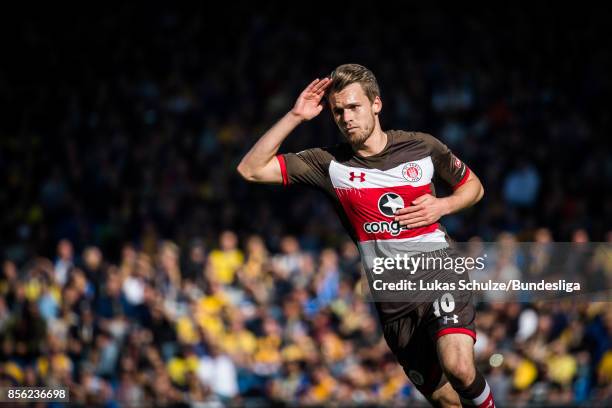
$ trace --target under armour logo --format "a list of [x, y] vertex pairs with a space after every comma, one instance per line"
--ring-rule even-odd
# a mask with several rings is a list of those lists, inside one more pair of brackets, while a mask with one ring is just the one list
[[357, 174], [354, 172], [350, 172], [350, 180], [351, 182], [355, 180], [355, 179], [359, 179], [360, 182], [364, 182], [365, 180], [365, 173], [361, 172], [362, 173]]
[[444, 324], [448, 324], [450, 320], [451, 321], [455, 324], [458, 324], [458, 315], [454, 314], [452, 318], [448, 316], [444, 316], [443, 318], [444, 320]]

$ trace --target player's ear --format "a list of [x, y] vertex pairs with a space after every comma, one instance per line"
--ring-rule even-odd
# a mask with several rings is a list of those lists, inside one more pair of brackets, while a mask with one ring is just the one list
[[372, 104], [375, 115], [378, 115], [382, 109], [382, 101], [380, 97], [378, 96], [376, 96]]

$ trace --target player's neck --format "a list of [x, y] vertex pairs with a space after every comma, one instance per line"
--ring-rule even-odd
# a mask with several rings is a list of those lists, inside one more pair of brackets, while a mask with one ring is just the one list
[[364, 157], [375, 155], [383, 151], [387, 144], [388, 139], [388, 135], [381, 130], [380, 126], [376, 126], [376, 127], [370, 136], [356, 151], [357, 154]]

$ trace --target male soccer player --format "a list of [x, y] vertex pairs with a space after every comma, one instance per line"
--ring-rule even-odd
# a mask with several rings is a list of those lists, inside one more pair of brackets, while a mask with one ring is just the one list
[[[292, 109], [263, 135], [244, 157], [237, 170], [246, 180], [254, 182], [310, 185], [323, 190], [334, 203], [346, 229], [359, 247], [366, 272], [371, 276], [373, 258], [381, 255], [391, 257], [399, 253], [414, 252], [413, 244], [422, 244], [430, 256], [450, 256], [448, 237], [438, 221], [441, 217], [473, 205], [483, 197], [483, 188], [477, 176], [440, 141], [429, 134], [381, 129], [379, 119], [382, 103], [376, 78], [370, 70], [357, 64], [346, 64], [337, 68], [329, 78], [316, 79], [301, 93]], [[449, 407], [461, 406], [494, 407], [493, 397], [484, 377], [475, 367], [473, 354], [475, 313], [469, 292], [448, 291], [430, 302], [377, 302], [376, 306], [381, 322], [385, 339], [410, 379], [434, 406]], [[326, 94], [333, 117], [346, 142], [329, 148], [315, 148], [296, 153], [277, 155], [281, 143], [301, 123], [315, 118], [323, 109], [323, 99]], [[457, 282], [457, 274], [452, 271], [420, 271], [422, 279]], [[454, 188], [453, 195], [442, 198], [435, 197], [432, 180], [435, 174]]]

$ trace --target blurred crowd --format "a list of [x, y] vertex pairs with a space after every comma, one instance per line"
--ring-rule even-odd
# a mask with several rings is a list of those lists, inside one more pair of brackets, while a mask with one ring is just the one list
[[[168, 240], [148, 249], [123, 245], [120, 263], [109, 262], [97, 246], [89, 246], [79, 255], [69, 240], [60, 240], [54, 259], [36, 258], [18, 268], [13, 261], [4, 261], [0, 283], [0, 384], [30, 386], [69, 386], [71, 402], [82, 405], [129, 406], [173, 405], [180, 406], [249, 404], [325, 404], [334, 403], [390, 405], [423, 401], [384, 342], [372, 302], [367, 302], [358, 251], [351, 241], [316, 253], [304, 250], [295, 236], [283, 236], [279, 252], [270, 252], [263, 238], [254, 234], [241, 244], [233, 231], [224, 231], [212, 248], [197, 239], [185, 249]], [[592, 302], [588, 298], [570, 297], [561, 300], [528, 302], [478, 302], [476, 360], [492, 387], [497, 403], [528, 407], [536, 403], [592, 403], [612, 400], [612, 310], [607, 302]], [[511, 266], [500, 256], [487, 272], [493, 277], [500, 268], [522, 268], [511, 255]], [[609, 254], [597, 267], [612, 277]], [[517, 238], [505, 233], [499, 242]], [[539, 263], [535, 258], [524, 267]]]
[[[476, 209], [445, 218], [446, 228], [457, 241], [478, 235], [491, 242], [501, 230], [521, 234], [545, 224], [558, 241], [569, 241], [573, 230], [584, 227], [595, 241], [602, 241], [612, 222], [612, 159], [609, 147], [610, 49], [603, 44], [607, 22], [596, 10], [555, 9], [554, 16], [544, 3], [526, 9], [510, 4], [493, 10], [450, 7], [445, 11], [416, 5], [409, 16], [390, 5], [364, 14], [355, 9], [344, 10], [340, 18], [334, 13], [316, 14], [316, 26], [299, 18], [309, 15], [285, 6], [250, 6], [238, 1], [231, 10], [146, 9], [128, 3], [113, 11], [83, 10], [78, 19], [44, 16], [33, 10], [13, 34], [24, 56], [6, 61], [0, 72], [0, 100], [5, 118], [0, 125], [0, 246], [7, 257], [23, 262], [37, 254], [52, 255], [54, 242], [67, 237], [82, 251], [84, 243], [94, 243], [117, 261], [123, 240], [135, 241], [152, 231], [185, 247], [195, 235], [212, 242], [221, 229], [233, 229], [243, 238], [252, 232], [267, 238], [276, 250], [282, 234], [300, 235], [309, 251], [340, 243], [346, 237], [333, 211], [317, 191], [248, 185], [234, 171], [241, 157], [267, 128], [288, 111], [302, 88], [315, 77], [325, 75], [341, 63], [358, 62], [371, 68], [379, 79], [384, 105], [381, 117], [383, 128], [425, 131], [441, 139], [481, 177], [486, 196]], [[301, 126], [280, 148], [283, 152], [336, 143], [342, 139], [327, 109], [318, 118]]]
[[[359, 255], [347, 238], [331, 206], [314, 190], [245, 184], [234, 171], [241, 157], [259, 136], [289, 109], [303, 86], [343, 63], [356, 62], [372, 68], [380, 83], [383, 101], [382, 128], [425, 131], [441, 139], [480, 176], [486, 196], [476, 208], [443, 219], [449, 234], [459, 241], [534, 240], [544, 230], [551, 241], [609, 242], [612, 222], [612, 154], [609, 149], [611, 80], [610, 48], [605, 45], [608, 18], [598, 10], [533, 4], [528, 9], [511, 3], [490, 9], [448, 4], [445, 11], [423, 5], [388, 5], [375, 9], [345, 8], [341, 12], [291, 9], [289, 5], [256, 5], [237, 1], [230, 10], [211, 11], [204, 2], [194, 10], [124, 4], [113, 10], [82, 9], [77, 17], [46, 14], [41, 8], [20, 17], [10, 36], [20, 53], [0, 66], [0, 184], [0, 257], [3, 261], [0, 288], [1, 381], [23, 384], [71, 384], [72, 400], [83, 403], [127, 401], [136, 405], [194, 400], [222, 404], [247, 398], [314, 403], [341, 401], [390, 403], [420, 398], [382, 341], [371, 304], [361, 300]], [[587, 401], [610, 398], [612, 317], [607, 304], [575, 300], [564, 302], [479, 303], [477, 357], [499, 401]], [[341, 138], [326, 110], [320, 117], [302, 126], [281, 146], [283, 152], [336, 143]]]

